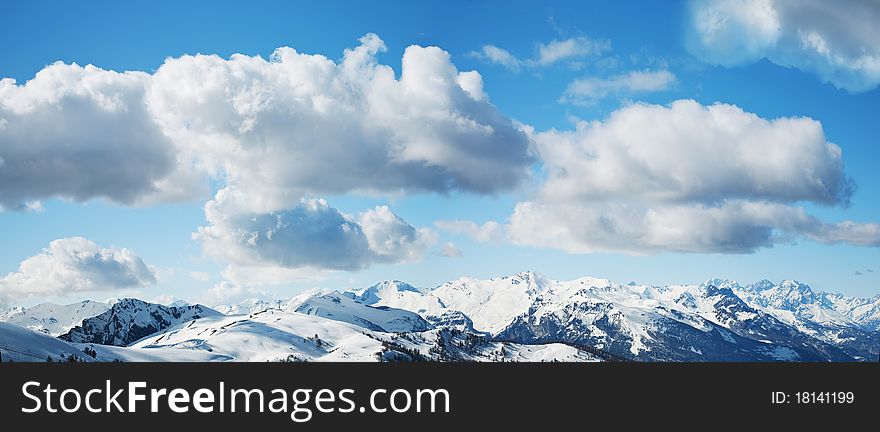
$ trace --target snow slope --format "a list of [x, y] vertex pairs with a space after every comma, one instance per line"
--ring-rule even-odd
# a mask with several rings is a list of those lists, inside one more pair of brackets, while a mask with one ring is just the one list
[[217, 305], [211, 308], [226, 315], [245, 315], [250, 314], [268, 309], [277, 309], [285, 311], [293, 311], [305, 301], [310, 298], [331, 292], [330, 290], [322, 289], [312, 289], [300, 293], [289, 299], [264, 300], [255, 298], [247, 299], [238, 303]]
[[174, 327], [165, 332], [144, 339], [133, 345], [132, 348], [145, 349], [163, 347], [220, 354], [237, 361], [273, 361], [289, 359], [319, 361], [335, 360], [360, 361], [376, 361], [376, 353], [382, 350], [382, 344], [364, 333], [365, 329], [354, 325], [302, 314], [270, 309], [248, 315], [224, 316], [211, 316]]
[[312, 315], [357, 325], [372, 330], [383, 332], [417, 332], [427, 330], [431, 327], [423, 318], [414, 312], [382, 306], [374, 307], [366, 305], [338, 292], [334, 292], [326, 295], [312, 297], [305, 300], [300, 306], [296, 308], [295, 312]]
[[197, 362], [228, 361], [233, 360], [226, 355], [204, 351], [167, 348], [160, 347], [139, 349], [108, 345], [90, 344], [70, 344], [81, 350], [85, 349], [94, 351], [96, 355], [93, 360], [101, 362], [111, 362], [115, 361], [128, 362]]
[[50, 358], [54, 361], [67, 361], [72, 357], [84, 361], [91, 361], [90, 357], [86, 355], [78, 348], [54, 337], [13, 324], [0, 322], [0, 359], [4, 362], [43, 362]]
[[361, 326], [306, 314], [270, 309], [245, 316], [218, 316], [200, 319], [176, 326], [163, 333], [146, 338], [123, 350], [154, 350], [161, 349], [208, 353], [230, 361], [381, 361], [413, 360], [480, 361], [497, 361], [502, 359], [510, 361], [598, 361], [599, 358], [585, 351], [561, 344], [552, 344], [527, 346], [520, 344], [491, 341], [461, 332], [445, 330], [393, 334], [370, 330]]
[[111, 304], [87, 300], [81, 302], [65, 305], [59, 305], [51, 303], [46, 303], [28, 308], [14, 308], [0, 315], [0, 322], [7, 322], [55, 336], [65, 333], [74, 327], [81, 324], [83, 320], [100, 314], [110, 309]]

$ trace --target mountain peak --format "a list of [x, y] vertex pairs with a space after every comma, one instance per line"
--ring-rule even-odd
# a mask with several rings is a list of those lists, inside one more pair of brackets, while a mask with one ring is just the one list
[[717, 288], [737, 289], [741, 288], [737, 281], [728, 279], [718, 278], [711, 278], [702, 283], [700, 287], [707, 288], [711, 286]]
[[751, 284], [746, 287], [752, 291], [757, 292], [765, 291], [771, 289], [776, 286], [773, 282], [767, 279], [763, 279], [755, 283]]
[[763, 281], [750, 286], [753, 292], [757, 294], [756, 301], [762, 306], [768, 306], [780, 309], [795, 311], [803, 305], [811, 304], [817, 302], [817, 297], [809, 286], [793, 280], [784, 280], [777, 285], [767, 286], [768, 282]]
[[701, 286], [705, 289], [705, 297], [712, 297], [720, 295], [727, 297], [737, 297], [729, 285], [719, 284], [720, 285], [710, 284], [705, 284]]
[[402, 291], [421, 292], [423, 291], [405, 282], [398, 280], [395, 279], [391, 280], [386, 280], [378, 283], [369, 288], [386, 288], [393, 289], [397, 291]]
[[536, 287], [544, 284], [542, 283], [550, 280], [540, 272], [532, 270], [526, 270], [511, 275], [490, 279], [493, 280], [509, 281], [515, 285], [524, 283], [531, 287], [532, 286]]
[[385, 280], [369, 287], [348, 291], [342, 294], [367, 305], [371, 305], [381, 301], [384, 298], [391, 296], [396, 296], [402, 293], [409, 292], [419, 294], [424, 294], [427, 290], [420, 289], [400, 280]]
[[812, 291], [808, 285], [801, 283], [795, 280], [787, 279], [781, 282], [779, 286], [790, 289], [795, 289], [799, 291]]
[[208, 316], [221, 315], [217, 311], [198, 304], [181, 307], [172, 307], [151, 303], [134, 298], [123, 298], [114, 304], [104, 312], [83, 320], [80, 324], [58, 337], [64, 340], [77, 343], [94, 343], [108, 345], [125, 346], [141, 338], [180, 323]]

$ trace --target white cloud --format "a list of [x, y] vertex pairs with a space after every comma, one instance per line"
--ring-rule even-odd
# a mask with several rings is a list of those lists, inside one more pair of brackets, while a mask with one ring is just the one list
[[246, 298], [263, 298], [267, 296], [267, 292], [258, 288], [252, 287], [247, 287], [228, 281], [223, 281], [206, 291], [201, 297], [200, 302], [214, 306], [226, 303], [240, 301]]
[[[854, 187], [844, 174], [841, 149], [825, 138], [820, 122], [807, 118], [782, 118], [767, 120], [728, 104], [705, 106], [691, 100], [679, 100], [667, 106], [636, 104], [619, 109], [603, 121], [583, 122], [573, 131], [550, 131], [534, 135], [547, 177], [536, 199], [518, 203], [506, 229], [507, 239], [516, 244], [554, 248], [576, 253], [608, 251], [638, 254], [668, 251], [699, 253], [751, 253], [757, 249], [804, 239], [825, 243], [844, 243], [861, 246], [880, 246], [880, 224], [850, 222], [824, 222], [796, 205], [805, 201], [830, 206], [846, 206]], [[457, 223], [461, 230], [476, 232], [477, 224]]]
[[[476, 72], [458, 72], [442, 49], [412, 46], [406, 49], [399, 80], [389, 67], [377, 64], [374, 56], [385, 47], [375, 35], [367, 35], [360, 46], [347, 52], [339, 64], [321, 56], [300, 54], [289, 48], [277, 49], [271, 61], [238, 55], [227, 61], [210, 55], [170, 59], [155, 73], [155, 84], [149, 100], [162, 126], [185, 149], [198, 157], [206, 170], [221, 173], [226, 184], [205, 207], [208, 224], [195, 235], [202, 242], [207, 253], [231, 264], [231, 268], [265, 268], [273, 278], [293, 269], [328, 270], [355, 270], [378, 264], [418, 261], [436, 238], [431, 230], [413, 227], [382, 206], [354, 216], [343, 214], [315, 196], [320, 194], [369, 193], [394, 193], [413, 190], [495, 192], [514, 187], [525, 177], [532, 160], [528, 136], [490, 105], [482, 88], [482, 77]], [[188, 90], [184, 95], [171, 83]]]
[[443, 220], [435, 222], [435, 226], [441, 230], [453, 233], [466, 235], [481, 243], [502, 243], [506, 238], [505, 227], [501, 224], [495, 221], [488, 221], [482, 224], [478, 224], [472, 221], [458, 220]]
[[81, 237], [72, 237], [52, 241], [49, 245], [38, 254], [28, 258], [20, 264], [18, 271], [12, 272], [0, 279], [0, 293], [13, 298], [25, 298], [37, 295], [41, 296], [62, 295], [74, 292], [92, 292], [145, 287], [156, 283], [155, 271], [138, 256], [128, 249], [121, 248], [103, 248], [88, 240]]
[[43, 206], [41, 201], [28, 201], [23, 204], [25, 212], [36, 213], [41, 213], [46, 210]]
[[462, 256], [461, 250], [457, 248], [455, 244], [451, 242], [446, 242], [441, 248], [439, 252], [440, 255], [446, 257], [453, 258]]
[[678, 100], [667, 106], [636, 104], [619, 109], [603, 121], [581, 122], [575, 131], [550, 131], [536, 134], [534, 139], [548, 175], [542, 189], [543, 198], [554, 201], [609, 201], [632, 200], [652, 202], [686, 202], [715, 203], [729, 199], [743, 199], [788, 202], [810, 201], [828, 205], [847, 204], [854, 187], [844, 174], [841, 148], [827, 140], [818, 121], [802, 117], [767, 120], [732, 105], [720, 104], [705, 106], [691, 100]]
[[833, 2], [818, 0], [787, 1], [783, 0], [712, 0], [691, 3], [689, 26], [688, 48], [696, 56], [710, 63], [728, 66], [747, 64], [764, 58], [783, 66], [796, 68], [816, 74], [824, 81], [853, 92], [867, 91], [877, 87], [880, 82], [880, 34], [876, 30], [880, 17], [880, 3], [870, 0], [844, 0]]
[[[59, 62], [46, 67], [27, 83], [18, 86], [13, 79], [0, 79], [0, 152], [0, 210], [34, 209], [26, 203], [57, 196], [78, 201], [101, 198], [124, 204], [136, 204], [148, 201], [172, 201], [192, 198], [206, 190], [203, 184], [196, 182], [178, 163], [174, 147], [152, 120], [143, 98], [151, 78], [147, 73], [135, 72], [116, 73], [91, 66], [67, 65]], [[171, 176], [177, 189], [169, 188]]]
[[680, 205], [595, 204], [585, 203], [564, 204], [560, 203], [523, 202], [518, 204], [510, 221], [509, 233], [512, 243], [558, 249], [573, 253], [616, 252], [639, 254], [667, 252], [710, 253], [748, 253], [779, 243], [790, 243], [801, 237], [823, 243], [845, 243], [863, 246], [880, 246], [880, 225], [873, 223], [864, 224], [851, 222], [827, 223], [805, 213], [803, 209], [780, 204], [736, 200], [717, 205], [690, 204]]
[[282, 209], [307, 196], [351, 193], [398, 193], [402, 191], [440, 191], [462, 190], [480, 193], [492, 193], [511, 189], [527, 176], [532, 159], [526, 135], [487, 101], [478, 72], [459, 72], [451, 62], [448, 53], [436, 47], [409, 46], [405, 51], [399, 79], [391, 68], [376, 62], [376, 55], [386, 47], [376, 35], [366, 35], [357, 48], [347, 50], [339, 63], [322, 56], [299, 53], [291, 48], [277, 48], [270, 60], [234, 54], [231, 59], [201, 55], [169, 59], [155, 72], [148, 103], [162, 129], [206, 170], [219, 175], [245, 195], [253, 196], [254, 212]]
[[426, 249], [436, 241], [437, 237], [433, 231], [425, 228], [417, 229], [410, 225], [391, 211], [387, 206], [380, 206], [360, 213], [357, 221], [367, 240], [368, 246], [380, 261], [393, 263], [402, 262], [411, 262], [421, 260]]
[[205, 210], [209, 225], [200, 228], [194, 237], [202, 242], [206, 253], [237, 266], [353, 270], [365, 268], [375, 263], [399, 263], [420, 260], [425, 250], [437, 238], [430, 229], [415, 229], [384, 206], [365, 211], [356, 217], [342, 213], [321, 199], [303, 199], [296, 207], [264, 213], [254, 213], [238, 206], [234, 196], [221, 189], [215, 199], [206, 205]]
[[675, 83], [676, 79], [675, 75], [667, 70], [645, 70], [641, 71], [632, 71], [605, 79], [593, 77], [578, 79], [570, 83], [560, 101], [566, 103], [581, 105], [592, 105], [603, 99], [628, 97], [632, 95], [666, 90]]
[[167, 294], [163, 294], [155, 297], [149, 301], [149, 303], [160, 304], [165, 306], [169, 306], [179, 300], [181, 300], [172, 295]]
[[[436, 47], [406, 47], [399, 76], [375, 57], [386, 48], [379, 36], [367, 34], [338, 61], [282, 46], [267, 60], [258, 56], [234, 55], [227, 60], [210, 54], [169, 58], [153, 73], [108, 71], [92, 66], [53, 64], [37, 74], [36, 78], [21, 86], [8, 79], [0, 81], [0, 207], [23, 210], [28, 202], [57, 196], [82, 201], [102, 197], [124, 204], [147, 204], [187, 197], [209, 178], [217, 182], [226, 201], [206, 204], [207, 225], [198, 234], [209, 252], [239, 265], [349, 269], [419, 259], [432, 238], [430, 230], [416, 229], [382, 207], [364, 212], [356, 218], [341, 213], [312, 197], [345, 194], [394, 195], [411, 192], [465, 192], [492, 194], [512, 190], [528, 177], [534, 159], [529, 138], [515, 122], [499, 113], [484, 93], [482, 77], [477, 71], [458, 71], [448, 53]], [[211, 245], [230, 246], [230, 250], [217, 252]]]
[[610, 41], [604, 40], [595, 40], [585, 37], [578, 37], [561, 40], [553, 40], [546, 44], [539, 44], [538, 49], [538, 54], [535, 60], [540, 66], [547, 66], [568, 59], [599, 55], [611, 49]]
[[468, 53], [469, 56], [480, 59], [487, 62], [500, 65], [512, 70], [519, 70], [523, 65], [522, 61], [505, 49], [489, 44], [490, 45], [485, 45], [478, 51]]
[[538, 43], [535, 54], [532, 58], [521, 59], [505, 49], [492, 45], [484, 45], [480, 50], [468, 53], [469, 56], [491, 63], [503, 66], [513, 71], [517, 71], [523, 68], [540, 68], [562, 63], [575, 61], [588, 57], [597, 57], [611, 49], [610, 41], [603, 39], [593, 39], [582, 36], [559, 40], [555, 39], [547, 43]]

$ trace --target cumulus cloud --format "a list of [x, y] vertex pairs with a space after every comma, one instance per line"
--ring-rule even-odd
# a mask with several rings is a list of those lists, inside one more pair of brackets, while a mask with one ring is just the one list
[[675, 74], [667, 70], [644, 70], [642, 71], [633, 71], [607, 78], [590, 77], [578, 79], [570, 83], [559, 102], [581, 105], [593, 105], [602, 99], [611, 98], [621, 98], [641, 94], [666, 90], [676, 82]]
[[556, 201], [579, 200], [636, 200], [656, 202], [688, 202], [715, 203], [729, 199], [745, 199], [787, 202], [810, 201], [827, 205], [848, 204], [854, 185], [845, 175], [841, 148], [828, 141], [819, 122], [808, 118], [789, 117], [767, 120], [729, 104], [703, 105], [692, 100], [678, 100], [667, 106], [643, 104], [629, 105], [614, 112], [605, 121], [581, 122], [574, 131], [548, 131], [534, 136], [548, 175], [542, 191], [544, 198]]
[[783, 0], [712, 0], [691, 2], [690, 10], [688, 48], [693, 54], [707, 62], [730, 67], [750, 63], [765, 58], [782, 66], [793, 67], [816, 74], [824, 81], [852, 92], [859, 92], [874, 89], [880, 84], [880, 34], [875, 30], [880, 18], [880, 3], [870, 0], [847, 0], [832, 2], [817, 0], [787, 1]]
[[880, 225], [873, 223], [863, 224], [851, 222], [827, 223], [805, 213], [803, 209], [780, 204], [736, 200], [717, 205], [664, 205], [648, 206], [631, 204], [594, 205], [586, 203], [566, 204], [552, 204], [537, 202], [523, 202], [518, 204], [510, 220], [509, 235], [512, 243], [560, 249], [571, 253], [616, 252], [639, 254], [663, 252], [712, 253], [740, 254], [749, 253], [779, 243], [790, 243], [801, 237], [826, 244], [845, 243], [863, 246], [880, 246]]
[[259, 210], [284, 208], [306, 196], [351, 193], [397, 193], [403, 191], [467, 191], [487, 194], [511, 189], [526, 177], [533, 158], [529, 153], [529, 140], [515, 123], [501, 114], [488, 101], [482, 89], [482, 79], [477, 72], [459, 72], [451, 62], [449, 54], [436, 47], [409, 46], [405, 51], [399, 79], [390, 67], [377, 63], [376, 55], [386, 47], [376, 35], [366, 35], [358, 47], [346, 51], [340, 63], [322, 56], [299, 53], [291, 48], [278, 48], [268, 60], [236, 54], [229, 59], [202, 55], [168, 59], [155, 73], [148, 101], [155, 118], [165, 132], [189, 154], [195, 155], [207, 172], [220, 173], [228, 184], [263, 201]]
[[27, 202], [59, 196], [79, 201], [102, 197], [125, 205], [192, 198], [194, 192], [205, 196], [204, 174], [289, 204], [306, 195], [419, 191], [494, 193], [511, 189], [527, 176], [532, 161], [528, 139], [514, 122], [502, 115], [488, 100], [482, 88], [482, 77], [475, 71], [457, 71], [447, 52], [435, 47], [409, 46], [403, 55], [401, 76], [375, 58], [386, 46], [376, 35], [368, 34], [338, 62], [319, 55], [302, 54], [289, 47], [278, 48], [269, 59], [234, 54], [229, 60], [207, 54], [167, 59], [154, 73], [109, 71], [94, 67], [56, 63], [45, 68], [23, 86], [10, 79], [0, 80], [0, 203], [5, 209], [25, 209]]
[[34, 296], [60, 295], [75, 292], [92, 292], [145, 287], [156, 283], [156, 272], [133, 252], [124, 248], [103, 248], [82, 237], [71, 237], [52, 241], [49, 245], [38, 254], [28, 258], [20, 264], [18, 271], [12, 272], [0, 279], [0, 294], [19, 299]]
[[519, 124], [504, 116], [490, 103], [478, 71], [458, 71], [448, 53], [436, 47], [409, 46], [404, 53], [399, 76], [376, 58], [386, 48], [379, 36], [367, 34], [338, 61], [282, 46], [268, 58], [233, 54], [228, 60], [211, 54], [169, 58], [154, 72], [119, 72], [59, 63], [49, 66], [23, 86], [8, 79], [0, 81], [0, 204], [5, 209], [38, 209], [37, 199], [59, 197], [82, 201], [101, 197], [123, 204], [145, 204], [188, 197], [199, 182], [215, 181], [221, 191], [205, 206], [208, 225], [197, 233], [209, 252], [240, 266], [291, 268], [358, 269], [373, 264], [418, 260], [431, 240], [431, 230], [413, 228], [384, 206], [353, 216], [345, 215], [313, 197], [346, 194], [392, 195], [424, 191], [493, 194], [514, 189], [527, 177], [534, 160], [530, 139]]
[[486, 62], [500, 65], [513, 71], [518, 71], [523, 68], [540, 68], [567, 62], [577, 61], [586, 57], [596, 57], [612, 49], [609, 41], [605, 39], [593, 39], [583, 36], [564, 39], [555, 39], [547, 43], [540, 43], [536, 45], [534, 57], [521, 59], [505, 49], [489, 44], [482, 47], [477, 51], [470, 52], [468, 55]]
[[238, 207], [234, 198], [223, 190], [204, 208], [210, 225], [200, 228], [194, 237], [203, 242], [206, 253], [238, 266], [346, 270], [362, 269], [376, 263], [396, 263], [420, 260], [425, 250], [437, 239], [430, 229], [418, 229], [410, 225], [396, 215], [386, 206], [380, 206], [363, 212], [355, 217], [331, 207], [322, 199], [303, 199], [296, 207], [264, 213], [254, 213]]
[[198, 182], [179, 165], [175, 148], [152, 119], [144, 99], [151, 76], [141, 72], [118, 73], [91, 66], [67, 65], [59, 62], [46, 67], [27, 83], [19, 85], [12, 79], [0, 79], [0, 210], [33, 210], [39, 208], [38, 199], [61, 197], [77, 201], [101, 198], [124, 204], [134, 204], [150, 201], [170, 201], [186, 199], [205, 191], [204, 184]]
[[[581, 122], [574, 131], [548, 131], [534, 135], [547, 177], [536, 199], [518, 203], [506, 229], [507, 239], [517, 244], [556, 248], [575, 253], [606, 251], [640, 254], [667, 251], [701, 253], [749, 253], [764, 247], [805, 239], [828, 244], [843, 243], [861, 246], [880, 246], [880, 224], [851, 222], [830, 223], [808, 214], [797, 204], [806, 202], [829, 206], [847, 206], [854, 187], [844, 173], [841, 149], [826, 139], [820, 123], [808, 118], [782, 118], [767, 120], [731, 105], [719, 104], [705, 106], [691, 100], [679, 100], [667, 106], [638, 104], [622, 107], [603, 121]], [[457, 223], [458, 229], [476, 232], [476, 224]]]
[[157, 71], [148, 101], [164, 131], [187, 152], [196, 156], [204, 170], [220, 174], [226, 184], [204, 208], [209, 223], [195, 234], [208, 253], [237, 267], [270, 268], [273, 275], [286, 274], [282, 269], [356, 270], [378, 263], [410, 262], [421, 259], [426, 248], [436, 240], [431, 230], [412, 227], [384, 206], [368, 210], [354, 216], [343, 214], [314, 195], [356, 193], [392, 193], [419, 191], [493, 193], [513, 188], [527, 175], [532, 159], [529, 136], [487, 102], [479, 72], [458, 72], [447, 53], [437, 48], [412, 46], [406, 49], [399, 79], [390, 67], [376, 63], [376, 56], [385, 46], [376, 35], [367, 35], [337, 63], [322, 56], [301, 54], [288, 47], [277, 50], [268, 62], [258, 57], [234, 56], [228, 61], [215, 56], [188, 56], [168, 60]]

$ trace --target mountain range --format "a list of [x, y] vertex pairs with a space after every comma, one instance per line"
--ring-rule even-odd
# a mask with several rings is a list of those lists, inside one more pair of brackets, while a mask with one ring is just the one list
[[[48, 357], [105, 361], [622, 361], [877, 361], [880, 356], [880, 296], [861, 298], [815, 292], [807, 285], [789, 279], [776, 284], [766, 280], [746, 285], [723, 279], [712, 279], [698, 285], [659, 286], [617, 283], [590, 277], [558, 282], [535, 272], [526, 272], [486, 280], [464, 277], [427, 290], [394, 280], [347, 292], [313, 292], [282, 300], [252, 300], [210, 308], [200, 305], [163, 306], [128, 298], [112, 303], [83, 302], [65, 306], [43, 304], [29, 309], [15, 308], [0, 313], [0, 351], [6, 360], [29, 360], [14, 352], [31, 352], [30, 360]], [[58, 341], [47, 345], [45, 337]]]

